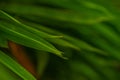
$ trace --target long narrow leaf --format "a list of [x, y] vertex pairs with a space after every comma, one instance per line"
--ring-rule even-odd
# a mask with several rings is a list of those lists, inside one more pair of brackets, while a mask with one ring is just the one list
[[31, 74], [17, 63], [11, 58], [1, 51], [0, 52], [0, 63], [4, 64], [4, 65], [10, 69], [17, 74], [22, 78], [25, 80], [36, 80]]

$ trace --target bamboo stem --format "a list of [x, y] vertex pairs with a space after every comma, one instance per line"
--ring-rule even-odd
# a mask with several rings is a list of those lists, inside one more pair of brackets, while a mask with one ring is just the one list
[[35, 67], [26, 53], [25, 49], [20, 45], [15, 43], [11, 41], [8, 41], [8, 45], [10, 50], [12, 54], [18, 62], [20, 64], [33, 75], [36, 77], [37, 77], [37, 76], [36, 72]]

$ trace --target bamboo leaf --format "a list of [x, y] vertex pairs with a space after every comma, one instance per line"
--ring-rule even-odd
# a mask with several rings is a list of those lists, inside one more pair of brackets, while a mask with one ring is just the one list
[[17, 63], [11, 58], [1, 51], [0, 52], [0, 63], [1, 63], [10, 69], [17, 74], [22, 78], [25, 80], [36, 80], [30, 73]]
[[63, 34], [63, 33], [53, 29], [51, 29], [47, 27], [42, 27], [44, 26], [39, 27], [39, 24], [32, 23], [28, 22], [26, 22], [27, 24], [34, 25], [35, 28], [41, 30], [52, 34], [56, 34], [64, 36], [64, 38], [63, 36], [64, 40], [77, 47], [80, 49], [86, 49], [84, 50], [94, 51], [100, 53], [105, 54], [104, 51], [103, 51], [92, 46], [87, 43], [86, 42], [76, 38], [72, 37], [69, 35]]
[[59, 36], [51, 35], [42, 31], [36, 29], [30, 26], [28, 26], [22, 23], [13, 17], [6, 13], [1, 10], [0, 9], [0, 14], [3, 18], [8, 20], [12, 22], [14, 25], [19, 26], [19, 27], [31, 32], [32, 33], [33, 33], [41, 37], [46, 38], [60, 38], [62, 36]]
[[39, 37], [38, 37], [35, 35], [34, 35], [31, 33], [25, 30], [18, 28], [15, 26], [10, 24], [8, 25], [2, 22], [0, 25], [1, 29], [1, 31], [4, 33], [1, 35], [5, 36], [6, 39], [10, 40], [23, 45], [29, 47], [40, 50], [42, 50], [54, 53], [59, 56], [62, 56], [61, 52], [59, 51], [53, 46], [49, 43], [43, 39]]
[[[99, 13], [99, 11], [91, 10], [84, 8], [87, 10], [81, 9], [81, 6], [77, 6], [76, 8], [80, 8], [76, 10], [78, 11], [70, 10], [59, 10], [58, 8], [58, 10], [50, 8], [44, 7], [40, 6], [42, 7], [40, 7], [29, 5], [13, 4], [10, 5], [5, 5], [7, 6], [3, 7], [3, 10], [14, 13], [20, 15], [25, 16], [29, 16], [27, 15], [32, 16], [43, 17], [47, 18], [46, 17], [50, 19], [54, 19], [56, 22], [56, 20], [59, 21], [71, 22], [84, 24], [92, 24], [97, 23], [103, 21], [107, 21], [112, 19], [110, 15], [109, 17], [110, 13], [109, 15], [106, 15], [106, 13], [100, 11]], [[75, 3], [74, 6], [76, 5]], [[85, 14], [88, 13], [90, 14]]]

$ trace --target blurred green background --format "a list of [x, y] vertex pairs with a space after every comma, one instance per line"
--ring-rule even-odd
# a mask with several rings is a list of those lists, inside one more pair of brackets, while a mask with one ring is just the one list
[[[120, 0], [0, 0], [0, 58], [0, 80], [120, 80]], [[11, 54], [10, 47], [7, 45], [9, 40], [23, 46], [26, 51], [27, 56], [30, 57], [31, 63], [33, 63], [35, 67], [36, 73], [39, 77], [34, 77], [30, 72], [17, 62], [14, 55]]]

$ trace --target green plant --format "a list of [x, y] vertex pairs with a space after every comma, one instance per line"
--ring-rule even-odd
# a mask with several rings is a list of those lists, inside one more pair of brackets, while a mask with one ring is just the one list
[[0, 72], [0, 80], [119, 80], [120, 76], [119, 67], [120, 69], [120, 48], [119, 50], [120, 44], [120, 39], [119, 35], [120, 31], [119, 19], [120, 17], [119, 7], [117, 4], [118, 0], [112, 1], [106, 0], [8, 0], [4, 1], [1, 0], [0, 5]]

